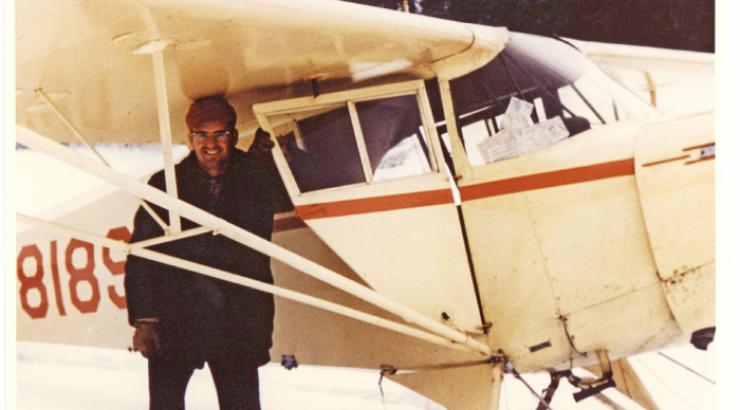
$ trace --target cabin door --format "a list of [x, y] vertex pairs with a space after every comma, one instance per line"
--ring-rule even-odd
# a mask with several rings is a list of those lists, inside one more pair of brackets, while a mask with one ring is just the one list
[[458, 214], [429, 105], [423, 81], [422, 80], [254, 105], [254, 110], [263, 128], [269, 129], [281, 148], [274, 151], [275, 160], [300, 218], [375, 290], [393, 299], [456, 328], [468, 331], [480, 331], [481, 319]]

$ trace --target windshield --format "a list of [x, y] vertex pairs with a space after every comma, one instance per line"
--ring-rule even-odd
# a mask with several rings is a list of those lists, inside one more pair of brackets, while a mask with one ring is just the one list
[[505, 49], [491, 62], [477, 70], [450, 82], [455, 110], [469, 161], [475, 166], [527, 154], [547, 147], [589, 129], [620, 120], [653, 116], [658, 113], [645, 102], [607, 76], [578, 51], [563, 42], [550, 38], [520, 33], [511, 33], [511, 38]]

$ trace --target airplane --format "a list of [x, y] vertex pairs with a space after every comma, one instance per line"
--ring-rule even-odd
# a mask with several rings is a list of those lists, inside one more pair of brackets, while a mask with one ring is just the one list
[[[17, 221], [35, 227], [17, 233], [17, 339], [125, 349], [130, 339], [122, 281], [125, 254], [133, 254], [275, 294], [277, 309], [272, 360], [292, 369], [297, 363], [371, 368], [451, 409], [498, 409], [503, 376], [548, 370], [553, 382], [537, 401], [545, 410], [562, 379], [578, 387], [577, 401], [615, 386], [645, 408], [657, 408], [624, 357], [688, 342], [704, 350], [715, 335], [714, 180], [715, 137], [713, 111], [667, 117], [606, 74], [568, 41], [333, 1], [125, 0], [98, 2], [28, 0], [16, 3], [16, 115], [18, 144], [46, 153], [122, 189], [50, 220], [18, 212]], [[171, 183], [165, 193], [107, 166], [106, 158], [80, 155], [64, 143], [102, 143], [161, 144], [165, 173], [174, 173], [173, 145], [185, 141], [184, 112], [195, 97], [223, 93], [237, 109], [242, 136], [263, 127], [277, 143], [272, 153], [295, 210], [275, 217], [273, 242], [267, 242], [179, 199]], [[150, 250], [149, 245], [200, 234], [224, 235], [273, 258], [274, 287]], [[202, 226], [185, 232], [176, 224], [162, 226], [168, 234], [150, 241], [128, 244], [133, 212], [145, 200]], [[591, 368], [595, 378], [576, 377], [572, 368]], [[240, 139], [239, 146], [248, 148], [253, 135]]]

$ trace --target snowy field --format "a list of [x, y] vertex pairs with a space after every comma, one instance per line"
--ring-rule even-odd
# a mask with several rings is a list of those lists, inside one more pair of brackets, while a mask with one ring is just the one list
[[[124, 351], [32, 343], [18, 343], [18, 410], [44, 410], [143, 409], [148, 407], [146, 360], [137, 354]], [[383, 382], [384, 397], [380, 392], [377, 372], [369, 370], [343, 370], [314, 366], [300, 366], [296, 369], [288, 371], [272, 363], [260, 369], [262, 403], [264, 409], [356, 409], [360, 410], [383, 409], [391, 410], [440, 409], [438, 405], [413, 392], [387, 380]], [[215, 389], [207, 369], [196, 371], [188, 387], [186, 401], [189, 410], [218, 408]]]
[[[146, 361], [137, 354], [125, 351], [35, 343], [17, 343], [17, 397], [19, 410], [45, 410], [142, 409], [147, 407]], [[320, 410], [327, 409], [388, 410], [443, 409], [439, 405], [387, 379], [382, 382], [383, 396], [378, 385], [379, 375], [375, 370], [334, 368], [317, 366], [302, 366], [290, 371], [272, 363], [260, 369], [262, 403], [265, 410], [290, 409]], [[662, 409], [714, 409], [715, 390], [713, 385], [653, 352], [629, 359]], [[189, 385], [186, 396], [187, 410], [217, 409], [216, 394], [208, 369], [196, 371]], [[504, 381], [500, 409], [505, 410], [525, 409], [530, 410], [536, 408], [536, 401], [522, 383], [508, 376]], [[711, 348], [708, 354], [687, 346], [664, 352], [709, 377], [714, 378], [714, 355]], [[563, 381], [552, 403], [552, 409], [610, 409], [595, 398], [589, 398], [577, 404], [572, 399], [573, 388]], [[626, 409], [640, 409], [615, 390], [610, 388], [605, 395]], [[526, 375], [526, 379], [538, 392], [550, 382], [548, 374]]]

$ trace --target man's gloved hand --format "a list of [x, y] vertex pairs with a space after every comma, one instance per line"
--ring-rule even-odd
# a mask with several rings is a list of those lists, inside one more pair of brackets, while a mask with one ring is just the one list
[[270, 134], [260, 128], [259, 127], [255, 133], [255, 137], [253, 142], [249, 149], [249, 152], [257, 155], [261, 155], [269, 152], [273, 148], [275, 144], [270, 138]]
[[133, 350], [139, 352], [146, 358], [152, 358], [159, 354], [160, 350], [160, 340], [158, 332], [156, 328], [157, 324], [148, 322], [140, 322], [135, 324], [135, 331], [133, 337]]

